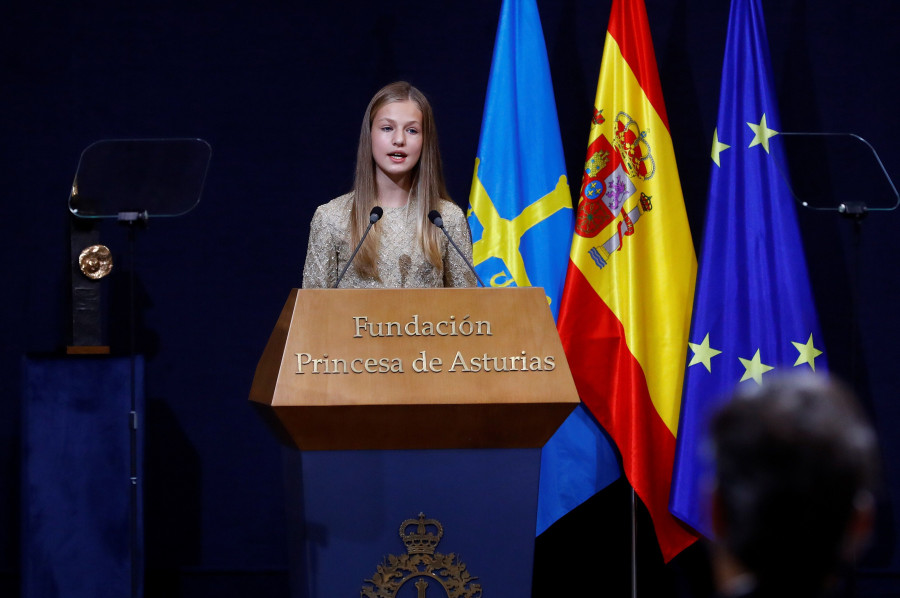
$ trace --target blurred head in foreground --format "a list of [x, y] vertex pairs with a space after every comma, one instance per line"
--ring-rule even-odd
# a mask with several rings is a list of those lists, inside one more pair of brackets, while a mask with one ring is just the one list
[[717, 485], [713, 501], [713, 522], [724, 553], [720, 559], [731, 574], [738, 571], [753, 595], [817, 596], [823, 592], [841, 566], [852, 561], [864, 544], [873, 523], [873, 492], [878, 466], [876, 438], [850, 390], [832, 379], [811, 374], [774, 377], [761, 386], [743, 387], [712, 421], [712, 438], [715, 450]]

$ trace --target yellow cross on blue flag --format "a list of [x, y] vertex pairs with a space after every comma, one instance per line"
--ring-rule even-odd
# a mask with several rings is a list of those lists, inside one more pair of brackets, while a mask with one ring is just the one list
[[[557, 318], [575, 224], [545, 43], [535, 0], [504, 0], [501, 10], [470, 197], [468, 218], [473, 238], [473, 260], [479, 276], [490, 286], [543, 287], [553, 316]], [[543, 448], [537, 527], [538, 534], [570, 510], [619, 477], [619, 468], [613, 448], [591, 415], [580, 405]]]
[[732, 0], [716, 128], [713, 134], [709, 198], [689, 347], [689, 355], [681, 411], [670, 504], [671, 512], [708, 538], [712, 535], [708, 495], [713, 475], [711, 456], [705, 453], [708, 420], [738, 385], [762, 385], [775, 369], [796, 368], [822, 371], [827, 367], [791, 191], [777, 164], [785, 163], [764, 20], [759, 0]]

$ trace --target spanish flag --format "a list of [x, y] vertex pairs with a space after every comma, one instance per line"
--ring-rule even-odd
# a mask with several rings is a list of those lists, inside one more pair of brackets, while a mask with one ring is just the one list
[[576, 217], [576, 224], [558, 326], [580, 397], [612, 437], [621, 453], [626, 477], [650, 513], [664, 560], [669, 561], [697, 537], [668, 512], [668, 504], [697, 266], [643, 0], [614, 0], [605, 43]]

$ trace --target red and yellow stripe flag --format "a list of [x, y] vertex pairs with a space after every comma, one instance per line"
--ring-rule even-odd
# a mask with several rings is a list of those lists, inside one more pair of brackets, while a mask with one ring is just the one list
[[618, 446], [627, 478], [651, 515], [660, 547], [667, 562], [697, 538], [667, 511], [697, 265], [687, 219], [645, 8], [643, 0], [614, 0], [606, 37], [566, 283], [561, 304], [558, 326], [580, 396]]

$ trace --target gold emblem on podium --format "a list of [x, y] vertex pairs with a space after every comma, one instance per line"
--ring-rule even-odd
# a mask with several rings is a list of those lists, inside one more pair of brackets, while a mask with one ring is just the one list
[[444, 554], [434, 552], [443, 535], [443, 526], [436, 519], [427, 519], [421, 512], [417, 519], [407, 519], [400, 525], [399, 534], [407, 549], [407, 555], [388, 555], [376, 569], [376, 573], [364, 582], [361, 591], [361, 598], [395, 598], [405, 584], [410, 583], [416, 592], [405, 591], [403, 595], [419, 598], [482, 598], [482, 585], [473, 582], [479, 578], [470, 576], [464, 563], [454, 553]]
[[111, 251], [105, 245], [91, 245], [82, 250], [79, 256], [79, 267], [82, 273], [89, 278], [96, 280], [100, 279], [109, 274], [113, 266]]

